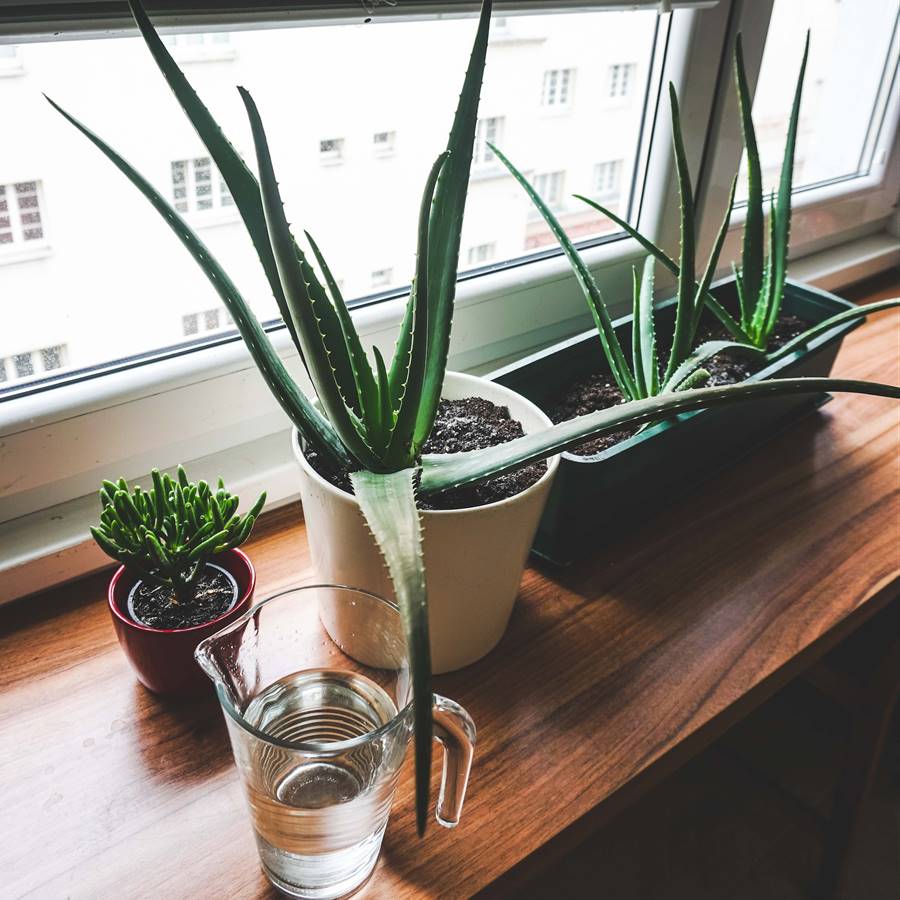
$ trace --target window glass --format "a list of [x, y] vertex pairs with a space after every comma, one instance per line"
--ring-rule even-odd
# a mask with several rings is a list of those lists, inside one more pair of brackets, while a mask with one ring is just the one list
[[[764, 191], [777, 190], [794, 87], [798, 75], [806, 33], [810, 29], [810, 49], [801, 105], [795, 160], [794, 189], [865, 173], [869, 168], [872, 140], [881, 124], [882, 103], [897, 69], [896, 51], [892, 49], [898, 18], [897, 0], [865, 0], [864, 4], [835, 0], [776, 0], [766, 41], [763, 60], [753, 106], [753, 113], [762, 167]], [[746, 164], [743, 160], [738, 197], [746, 198]]]
[[[24, 380], [137, 357], [221, 336], [233, 328], [204, 275], [144, 198], [91, 144], [42, 100], [43, 91], [120, 151], [194, 227], [264, 321], [277, 320], [277, 309], [227, 186], [138, 38], [34, 42], [23, 48], [27, 64], [20, 78], [0, 78], [0, 104], [6, 120], [21, 125], [4, 133], [0, 167], [0, 296], [11, 299], [0, 334], [6, 397]], [[418, 209], [427, 173], [444, 146], [471, 46], [474, 18], [378, 24], [295, 27], [166, 36], [166, 40], [185, 72], [252, 169], [256, 164], [246, 113], [234, 86], [243, 84], [252, 92], [264, 119], [289, 219], [299, 239], [306, 228], [314, 235], [349, 301], [407, 286], [413, 273]], [[496, 25], [489, 49], [462, 245], [461, 272], [557, 246], [551, 233], [487, 145], [494, 142], [535, 182], [571, 234], [581, 241], [615, 233], [611, 222], [570, 196], [576, 192], [596, 196], [623, 215], [628, 215], [641, 138], [644, 104], [658, 21], [654, 11], [513, 15]], [[354, 59], [353, 78], [324, 78], [338, 59]], [[600, 176], [598, 164], [613, 164]]]

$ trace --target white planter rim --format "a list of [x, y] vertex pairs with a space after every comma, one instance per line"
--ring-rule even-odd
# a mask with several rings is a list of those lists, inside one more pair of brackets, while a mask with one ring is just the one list
[[[559, 464], [560, 458], [558, 454], [546, 459], [546, 468], [544, 474], [535, 482], [527, 488], [507, 498], [483, 505], [447, 510], [422, 510], [421, 514], [427, 516], [451, 516], [468, 514], [475, 511], [496, 509], [519, 501], [540, 489], [545, 482], [552, 478]], [[337, 487], [319, 474], [309, 463], [302, 450], [299, 432], [295, 425], [292, 431], [292, 447], [295, 457], [307, 475], [324, 490], [336, 498], [348, 499], [355, 502], [355, 496]], [[553, 423], [543, 411], [525, 397], [500, 384], [475, 376], [453, 372], [447, 372], [456, 380], [465, 380], [474, 385], [489, 384], [492, 390], [513, 398], [531, 411], [540, 418], [546, 427], [551, 427]]]

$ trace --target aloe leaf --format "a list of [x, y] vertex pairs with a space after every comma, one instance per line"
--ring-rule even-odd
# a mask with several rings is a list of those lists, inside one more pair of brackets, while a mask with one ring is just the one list
[[[262, 122], [253, 98], [244, 88], [238, 88], [249, 118], [257, 155], [263, 203], [270, 240], [287, 302], [294, 319], [306, 362], [317, 393], [328, 418], [346, 448], [362, 466], [378, 472], [382, 463], [359, 432], [357, 422], [345, 403], [341, 387], [337, 382], [327, 343], [321, 329], [296, 252], [296, 247], [287, 222]], [[344, 391], [349, 391], [349, 386], [344, 386]]]
[[471, 55], [446, 149], [450, 155], [438, 178], [429, 230], [428, 265], [428, 339], [427, 362], [414, 439], [417, 445], [423, 444], [432, 428], [440, 399], [448, 357], [461, 233], [473, 152], [479, 101], [487, 50], [492, 6], [491, 0], [484, 0]]
[[424, 833], [429, 803], [432, 733], [431, 667], [425, 574], [422, 546], [422, 528], [416, 503], [415, 488], [416, 470], [411, 468], [385, 475], [363, 471], [350, 474], [355, 496], [364, 517], [383, 556], [393, 583], [405, 631], [413, 690], [415, 741], [415, 773], [417, 825], [420, 836]]
[[378, 397], [378, 423], [377, 430], [378, 440], [377, 447], [380, 452], [386, 451], [390, 441], [394, 423], [394, 415], [392, 407], [389, 381], [384, 361], [380, 351], [376, 345], [373, 349], [376, 362]]
[[699, 409], [782, 395], [829, 392], [849, 392], [900, 399], [900, 388], [872, 382], [825, 378], [799, 378], [795, 379], [777, 379], [662, 394], [656, 397], [632, 401], [570, 420], [493, 447], [454, 454], [430, 454], [422, 456], [421, 494], [425, 496], [487, 479], [543, 459], [576, 446], [597, 435], [629, 426]]
[[668, 393], [678, 390], [685, 390], [684, 384], [686, 379], [707, 360], [726, 350], [736, 350], [747, 353], [751, 357], [765, 359], [764, 351], [746, 343], [723, 340], [714, 340], [705, 342], [694, 349], [688, 357], [679, 365], [666, 382], [663, 389], [663, 393]]
[[748, 305], [754, 303], [761, 294], [764, 254], [764, 216], [761, 166], [752, 114], [752, 101], [746, 77], [741, 34], [736, 39], [734, 59], [734, 76], [738, 98], [742, 132], [747, 161], [747, 205], [743, 236], [741, 272]]
[[772, 280], [773, 268], [775, 233], [775, 219], [774, 194], [770, 199], [769, 236], [769, 253], [765, 262], [761, 290], [751, 318], [749, 333], [756, 345], [764, 348], [766, 344], [765, 326], [775, 298], [772, 292], [774, 284]]
[[604, 352], [617, 385], [624, 396], [634, 398], [638, 392], [611, 320], [603, 297], [590, 271], [556, 217], [525, 177], [498, 148], [489, 143], [492, 151], [522, 187], [542, 216], [568, 259], [593, 317]]
[[411, 289], [407, 302], [396, 342], [389, 372], [392, 400], [394, 408], [398, 408], [407, 383], [411, 349], [415, 308], [415, 295]]
[[[636, 229], [606, 207], [589, 198], [579, 194], [574, 194], [575, 198], [585, 203], [613, 221], [652, 255], [662, 265], [677, 277], [680, 270], [679, 265], [663, 250], [644, 236]], [[704, 301], [710, 310], [731, 334], [739, 340], [749, 340], [748, 336], [727, 310], [721, 305], [711, 293], [707, 292]]]
[[[330, 424], [316, 409], [295, 383], [244, 299], [225, 271], [202, 241], [151, 184], [122, 157], [98, 136], [48, 97], [48, 102], [102, 152], [150, 202], [191, 254], [213, 286], [231, 315], [264, 379], [278, 402], [309, 444], [338, 466], [349, 465], [349, 456]], [[161, 483], [156, 497], [165, 505], [166, 499]]]
[[176, 98], [210, 154], [226, 183], [250, 235], [281, 314], [296, 346], [300, 346], [287, 306], [268, 236], [258, 184], [254, 176], [172, 58], [165, 45], [157, 34], [141, 4], [135, 0], [128, 0], [133, 17], [152, 56]]
[[[737, 175], [732, 182], [725, 215], [715, 240], [703, 275], [694, 300], [694, 313], [689, 343], [693, 343], [701, 318], [704, 307], [703, 298], [708, 292], [716, 271], [722, 248], [728, 232], [735, 197], [737, 182]], [[738, 291], [742, 291], [743, 285], [739, 285]]]
[[[437, 183], [441, 172], [447, 161], [449, 153], [444, 151], [436, 160], [431, 169], [422, 195], [418, 223], [416, 271], [411, 288], [413, 303], [412, 339], [408, 356], [408, 364], [387, 457], [392, 466], [400, 467], [411, 464], [418, 457], [419, 445], [416, 439], [416, 425], [420, 409], [428, 366], [428, 325], [430, 317], [428, 263], [430, 252], [431, 215]], [[389, 403], [391, 397], [389, 393], [384, 396]]]
[[680, 239], [679, 272], [677, 288], [675, 329], [665, 377], [666, 381], [689, 352], [694, 318], [695, 272], [695, 243], [693, 190], [683, 142], [678, 101], [674, 85], [670, 82], [669, 87], [674, 153], [680, 201]]
[[871, 314], [891, 309], [900, 308], [900, 298], [893, 298], [846, 310], [831, 317], [808, 329], [800, 335], [790, 340], [780, 348], [766, 355], [767, 362], [775, 362], [806, 346], [812, 340], [840, 325], [866, 317]]
[[[659, 392], [659, 374], [655, 333], [653, 298], [654, 270], [654, 257], [647, 257], [644, 263], [638, 298], [636, 314], [633, 318], [632, 330], [637, 336], [637, 342], [642, 373], [640, 380], [644, 387], [643, 396], [653, 396]], [[638, 361], [636, 355], [635, 366], [635, 377], [638, 378]]]
[[356, 384], [359, 409], [366, 422], [373, 411], [377, 411], [378, 393], [372, 370], [341, 291], [317, 243], [309, 232], [304, 232], [327, 285], [340, 326], [352, 367], [353, 377]]
[[777, 320], [780, 309], [787, 269], [790, 231], [793, 170], [802, 91], [810, 44], [810, 34], [808, 30], [790, 116], [777, 198], [774, 214], [775, 223], [773, 235], [771, 259], [771, 276], [769, 312], [765, 326], [767, 339]]
[[632, 312], [632, 371], [635, 384], [635, 398], [648, 396], [647, 388], [644, 379], [644, 369], [642, 357], [641, 335], [639, 326], [641, 294], [641, 287], [636, 268], [632, 266], [632, 293], [633, 297]]

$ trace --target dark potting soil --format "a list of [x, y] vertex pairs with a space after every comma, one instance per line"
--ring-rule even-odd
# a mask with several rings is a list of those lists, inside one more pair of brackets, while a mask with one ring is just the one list
[[[483, 398], [468, 398], [460, 400], [441, 399], [432, 432], [423, 448], [423, 453], [452, 453], [485, 448], [507, 442], [524, 434], [521, 424], [511, 416], [507, 407], [498, 406]], [[481, 506], [514, 496], [537, 482], [546, 470], [546, 463], [540, 462], [475, 485], [468, 486], [420, 500], [420, 509], [445, 510]], [[315, 471], [335, 486], [349, 493], [353, 493], [347, 469], [335, 471], [322, 456], [312, 450], [305, 450], [306, 458]]]
[[143, 581], [139, 583], [131, 598], [129, 613], [140, 624], [159, 629], [177, 629], [203, 625], [216, 619], [228, 611], [237, 599], [235, 586], [225, 574], [217, 569], [208, 566], [197, 582], [193, 601], [189, 603], [176, 603], [173, 589], [165, 586], [155, 586]]
[[[546, 409], [548, 415], [556, 423], [622, 403], [624, 398], [611, 375], [605, 372], [594, 372], [589, 375], [576, 379], [552, 398]], [[725, 385], [739, 383], [762, 368], [759, 363], [739, 353], [724, 352], [709, 360], [703, 366], [711, 375], [705, 386]], [[637, 433], [640, 426], [603, 434], [571, 451], [578, 456], [589, 456], [599, 453]], [[776, 324], [769, 346], [770, 351], [777, 349], [807, 329], [810, 325], [794, 315], [783, 315]], [[713, 340], [729, 339], [730, 334], [717, 322], [701, 324], [695, 344]]]

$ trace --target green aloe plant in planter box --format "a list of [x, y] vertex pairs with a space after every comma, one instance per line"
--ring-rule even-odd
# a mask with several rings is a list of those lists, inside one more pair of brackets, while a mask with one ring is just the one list
[[251, 602], [255, 577], [250, 560], [236, 548], [247, 540], [266, 499], [265, 491], [246, 514], [238, 514], [239, 499], [226, 490], [221, 478], [216, 489], [204, 481], [191, 483], [183, 467], [178, 466], [176, 478], [153, 469], [151, 489], [131, 488], [124, 479], [103, 482], [100, 492], [101, 508], [100, 523], [90, 531], [101, 550], [122, 565], [110, 581], [109, 607], [119, 640], [140, 680], [153, 691], [166, 694], [181, 693], [205, 688], [204, 678], [193, 658], [193, 651], [201, 640], [241, 614]]
[[[407, 636], [413, 685], [418, 826], [422, 832], [426, 819], [432, 738], [429, 627], [419, 498], [426, 499], [461, 486], [483, 481], [550, 457], [594, 435], [629, 422], [646, 422], [668, 413], [764, 396], [835, 389], [899, 397], [900, 391], [889, 386], [838, 380], [797, 380], [705, 389], [649, 398], [526, 435], [496, 447], [456, 454], [429, 454], [422, 452], [435, 420], [445, 379], [460, 237], [492, 8], [489, 0], [482, 7], [471, 57], [446, 149], [437, 157], [424, 187], [418, 224], [415, 276], [394, 353], [389, 361], [376, 352], [373, 365], [365, 352], [342, 297], [318, 247], [310, 241], [322, 280], [294, 239], [285, 217], [263, 124], [249, 92], [241, 90], [253, 134], [259, 181], [236, 153], [167, 52], [136, 1], [131, 7], [149, 49], [217, 164], [234, 197], [306, 367], [323, 412], [297, 387], [232, 281], [198, 237], [166, 201], [122, 156], [68, 113], [62, 113], [94, 143], [151, 202], [200, 265], [229, 310], [265, 380], [296, 427], [305, 446], [328, 461], [333, 468], [349, 472], [355, 498], [390, 571]], [[349, 545], [329, 548], [332, 556], [352, 552]], [[501, 533], [493, 536], [499, 547], [507, 537]], [[517, 577], [525, 561], [522, 551]]]

